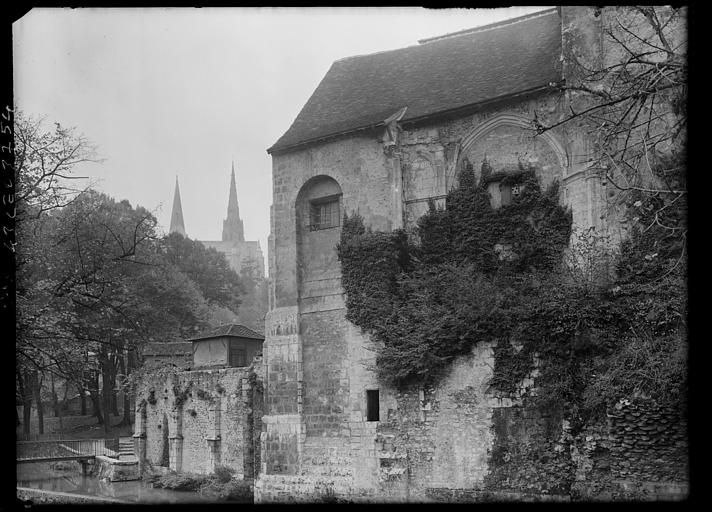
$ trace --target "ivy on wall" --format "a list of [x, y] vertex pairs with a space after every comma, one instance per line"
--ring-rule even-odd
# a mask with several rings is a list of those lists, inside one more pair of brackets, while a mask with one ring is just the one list
[[552, 272], [559, 264], [571, 232], [571, 212], [559, 205], [557, 184], [541, 191], [534, 168], [521, 165], [519, 171], [504, 177], [509, 183], [522, 185], [521, 192], [509, 205], [494, 209], [485, 186], [492, 175], [483, 168], [485, 178], [478, 185], [471, 165], [467, 162], [459, 176], [459, 185], [446, 196], [446, 209], [438, 209], [431, 203], [428, 213], [421, 217], [411, 237], [402, 229], [387, 234], [366, 229], [360, 216], [345, 217], [341, 240], [337, 248], [342, 267], [342, 280], [347, 296], [347, 318], [383, 344], [377, 355], [377, 366], [380, 376], [398, 386], [436, 380], [452, 359], [470, 351], [476, 342], [509, 338], [518, 323], [512, 313], [522, 306], [522, 290], [543, 273]]
[[[474, 345], [485, 341], [496, 342], [493, 388], [510, 393], [534, 367], [534, 358], [538, 356], [537, 400], [541, 406], [563, 406], [578, 417], [602, 411], [610, 402], [639, 392], [670, 404], [679, 402], [685, 387], [685, 346], [686, 289], [679, 281], [685, 277], [681, 264], [669, 273], [671, 257], [681, 251], [666, 246], [665, 233], [638, 229], [620, 250], [616, 275], [611, 282], [609, 269], [592, 272], [590, 263], [585, 277], [563, 262], [584, 247], [589, 262], [610, 260], [601, 256], [599, 235], [592, 231], [579, 233], [577, 247], [567, 247], [573, 230], [571, 212], [560, 205], [557, 183], [542, 191], [534, 167], [521, 164], [516, 172], [497, 173], [484, 161], [479, 184], [468, 161], [463, 166], [457, 187], [447, 194], [445, 209], [437, 209], [433, 203], [413, 231], [375, 232], [365, 226], [360, 215], [345, 216], [338, 253], [342, 266], [342, 281], [346, 294], [347, 318], [378, 341], [377, 368], [380, 378], [400, 388], [437, 382], [454, 358], [469, 353]], [[493, 209], [486, 186], [493, 181], [520, 186], [521, 192], [510, 204]], [[667, 257], [654, 287], [649, 284], [661, 253]], [[653, 211], [642, 202], [630, 207]], [[671, 205], [669, 215], [679, 215]]]

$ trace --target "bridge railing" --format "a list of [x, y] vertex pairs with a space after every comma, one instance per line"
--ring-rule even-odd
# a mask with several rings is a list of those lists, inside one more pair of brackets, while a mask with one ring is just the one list
[[118, 456], [119, 448], [119, 442], [118, 437], [111, 439], [52, 440], [32, 441], [20, 441], [16, 442], [16, 460], [55, 459], [88, 456], [96, 456], [100, 455], [112, 457]]

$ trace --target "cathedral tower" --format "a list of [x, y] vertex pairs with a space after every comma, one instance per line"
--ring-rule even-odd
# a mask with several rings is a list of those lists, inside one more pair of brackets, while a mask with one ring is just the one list
[[184, 236], [186, 236], [184, 225], [178, 179], [176, 175], [176, 181], [174, 197], [171, 217], [169, 233], [173, 233], [176, 232]]
[[236, 187], [234, 168], [234, 163], [233, 161], [232, 168], [227, 217], [223, 222], [222, 241], [229, 242], [245, 242], [243, 222], [240, 218]]

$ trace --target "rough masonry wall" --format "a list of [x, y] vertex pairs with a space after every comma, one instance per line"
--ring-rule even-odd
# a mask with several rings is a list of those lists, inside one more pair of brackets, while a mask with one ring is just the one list
[[544, 124], [558, 121], [566, 115], [566, 98], [558, 93], [499, 104], [461, 118], [417, 126], [407, 126], [399, 135], [397, 151], [402, 163], [406, 223], [411, 224], [427, 210], [427, 198], [436, 190], [437, 196], [444, 195], [455, 185], [457, 167], [465, 156], [471, 161], [478, 177], [485, 153], [497, 172], [498, 166], [517, 163], [519, 159], [535, 162], [542, 170], [541, 178], [544, 188], [555, 179], [559, 181], [562, 202], [572, 207], [574, 225], [585, 228], [593, 225], [600, 229], [606, 228], [606, 190], [589, 170], [592, 150], [583, 127], [574, 123], [563, 125], [542, 136], [536, 136], [530, 121], [536, 117]]
[[376, 495], [383, 500], [408, 501], [540, 501], [660, 499], [673, 500], [685, 499], [688, 491], [688, 453], [685, 416], [682, 410], [662, 408], [648, 400], [622, 401], [607, 411], [607, 421], [592, 424], [582, 431], [575, 433], [560, 409], [542, 410], [526, 397], [535, 392], [536, 370], [519, 384], [517, 393], [504, 395], [488, 388], [494, 362], [491, 345], [483, 344], [474, 348], [471, 354], [457, 359], [448, 375], [436, 387], [395, 392], [377, 429], [375, 452], [378, 462], [379, 486]]
[[642, 500], [657, 499], [675, 500], [684, 498], [689, 491], [689, 453], [686, 416], [683, 408], [674, 408], [661, 407], [651, 400], [639, 398], [631, 400], [622, 400], [607, 410], [607, 423], [588, 429], [578, 436], [572, 449], [572, 457], [576, 462], [576, 477], [571, 494], [581, 499], [608, 500], [627, 496]]
[[225, 465], [233, 468], [239, 477], [251, 477], [254, 473], [254, 461], [260, 457], [254, 452], [259, 445], [260, 425], [255, 429], [254, 412], [255, 400], [257, 413], [261, 413], [261, 379], [255, 375], [252, 367], [177, 372], [166, 379], [142, 382], [138, 393], [139, 403], [144, 402], [137, 413], [136, 436], [143, 436], [145, 459], [154, 465], [165, 465], [164, 455], [167, 449], [169, 454], [168, 464], [173, 470], [206, 474], [212, 473], [217, 465]]
[[388, 408], [387, 415], [378, 427], [376, 453], [379, 458], [381, 488], [388, 497], [429, 502], [438, 489], [477, 489], [482, 487], [487, 472], [489, 455], [493, 441], [492, 422], [493, 411], [503, 405], [503, 401], [488, 393], [488, 385], [494, 363], [492, 345], [484, 344], [474, 348], [471, 356], [458, 358], [446, 378], [436, 388], [414, 389], [394, 393], [395, 399]]

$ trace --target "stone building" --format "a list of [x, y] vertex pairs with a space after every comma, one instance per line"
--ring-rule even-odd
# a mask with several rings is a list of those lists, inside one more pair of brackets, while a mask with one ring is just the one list
[[[487, 389], [493, 362], [492, 347], [479, 344], [469, 357], [460, 358], [437, 388], [402, 394], [378, 381], [372, 368], [375, 361], [374, 344], [347, 320], [336, 250], [343, 213], [358, 212], [372, 229], [386, 231], [410, 226], [426, 209], [429, 200], [442, 203], [466, 156], [478, 172], [485, 156], [498, 172], [524, 161], [535, 162], [543, 185], [558, 179], [562, 203], [571, 206], [575, 227], [595, 226], [602, 231], [618, 229], [615, 219], [608, 219], [602, 185], [592, 167], [592, 145], [586, 133], [572, 122], [537, 136], [531, 120], [553, 121], [568, 114], [567, 97], [554, 88], [568, 73], [563, 56], [570, 50], [582, 56], [599, 50], [600, 18], [591, 7], [561, 7], [494, 24], [420, 41], [417, 46], [336, 60], [288, 130], [268, 151], [273, 160], [273, 199], [269, 245], [269, 311], [266, 318], [264, 353], [265, 383], [261, 473], [255, 485], [256, 501], [312, 500], [334, 495], [353, 500], [442, 500], [474, 499], [492, 483], [490, 468], [495, 432], [518, 412], [518, 395], [494, 396]], [[533, 488], [557, 494], [535, 479], [548, 478], [533, 472]], [[532, 428], [545, 428], [533, 419]], [[520, 387], [532, 385], [529, 378]]]
[[[245, 266], [250, 265], [254, 268], [256, 277], [265, 278], [264, 267], [264, 258], [259, 241], [247, 241], [244, 237], [244, 225], [240, 217], [234, 169], [234, 162], [232, 166], [227, 216], [223, 221], [222, 239], [218, 241], [200, 241], [204, 246], [215, 249], [224, 254], [231, 268], [239, 274]], [[178, 233], [187, 237], [184, 225], [181, 200], [177, 177], [176, 182], [169, 233]]]
[[[134, 436], [134, 452], [138, 457], [142, 472], [146, 464], [167, 467], [175, 471], [210, 474], [220, 465], [233, 468], [238, 478], [253, 478], [259, 469], [261, 420], [263, 406], [261, 348], [263, 337], [242, 325], [227, 325], [209, 332], [187, 343], [187, 349], [191, 356], [190, 365], [183, 364], [186, 342], [169, 349], [152, 349], [151, 353], [168, 354], [179, 364], [143, 377], [136, 394], [136, 410]], [[163, 343], [172, 346], [178, 343]]]
[[218, 367], [246, 367], [257, 356], [261, 355], [264, 337], [243, 325], [227, 324], [216, 328], [202, 335], [192, 339], [193, 369], [208, 369]]

